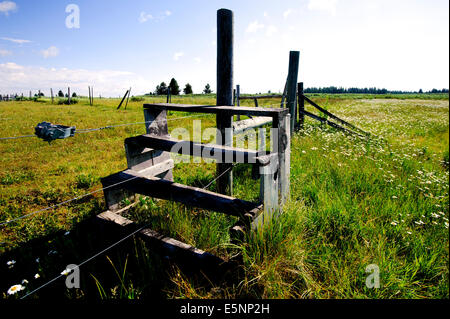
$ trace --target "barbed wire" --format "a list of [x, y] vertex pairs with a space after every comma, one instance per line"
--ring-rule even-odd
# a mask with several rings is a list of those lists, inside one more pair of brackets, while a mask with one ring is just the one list
[[[197, 114], [199, 115], [194, 115], [182, 117], [172, 118], [162, 120], [154, 121], [137, 122], [112, 125], [96, 128], [86, 129], [82, 129], [76, 130], [76, 133], [80, 133], [80, 134], [107, 129], [108, 129], [125, 126], [136, 125], [151, 123], [159, 123], [166, 122], [183, 119], [195, 117], [203, 117], [208, 115], [206, 114]], [[35, 135], [22, 135], [24, 136], [2, 137], [1, 136], [0, 140], [4, 140], [17, 139], [31, 137], [38, 137]]]
[[[86, 259], [84, 261], [77, 265], [77, 269], [78, 268], [92, 260], [100, 256], [106, 252], [137, 233], [141, 231], [145, 228], [149, 226], [149, 224], [147, 224], [143, 226], [124, 237], [107, 247], [101, 251]], [[52, 279], [35, 289], [23, 296], [19, 299], [24, 299], [29, 296], [35, 293], [41, 289], [47, 286], [51, 283], [55, 281], [64, 276], [64, 272]]]
[[[99, 252], [86, 259], [77, 265], [77, 269], [78, 268], [100, 256], [122, 242], [140, 232], [151, 224], [146, 224], [117, 241], [107, 247]], [[20, 298], [24, 299], [42, 289], [46, 287], [57, 280], [66, 276], [63, 271], [61, 274], [48, 281]], [[234, 167], [237, 163], [233, 163], [229, 168], [216, 177], [205, 186], [201, 189], [207, 189], [216, 181]], [[140, 177], [141, 176], [137, 176], [110, 186], [108, 187], [112, 187], [124, 182]], [[248, 135], [245, 135], [240, 138], [241, 139], [248, 137]], [[228, 146], [234, 141], [232, 141], [224, 145]], [[263, 137], [266, 138], [266, 132]], [[101, 190], [95, 191], [97, 192]]]

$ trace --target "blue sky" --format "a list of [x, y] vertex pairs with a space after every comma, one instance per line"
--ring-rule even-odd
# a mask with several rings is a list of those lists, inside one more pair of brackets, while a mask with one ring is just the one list
[[[235, 84], [240, 84], [244, 93], [282, 91], [287, 74], [289, 50], [301, 51], [299, 78], [307, 86], [376, 86], [390, 89], [413, 90], [449, 87], [449, 2], [445, 0], [357, 0], [212, 1], [186, 1], [102, 0], [88, 1], [22, 0], [6, 1], [0, 0], [0, 93], [26, 92], [39, 89], [47, 93], [51, 86], [54, 90], [70, 86], [76, 93], [87, 95], [87, 85], [93, 85], [97, 96], [121, 96], [129, 86], [133, 87], [132, 94], [141, 94], [154, 90], [157, 84], [175, 77], [182, 88], [188, 81], [199, 94], [208, 82], [215, 91], [216, 61], [216, 12], [220, 7], [234, 10], [235, 28]], [[80, 10], [80, 28], [66, 28], [66, 5], [77, 4]]]

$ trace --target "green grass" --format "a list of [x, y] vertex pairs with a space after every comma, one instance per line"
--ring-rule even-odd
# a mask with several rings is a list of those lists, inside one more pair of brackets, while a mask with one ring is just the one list
[[[138, 205], [128, 212], [127, 217], [137, 222], [148, 223], [158, 231], [225, 258], [240, 253], [243, 261], [239, 271], [216, 281], [199, 276], [191, 276], [156, 256], [138, 240], [125, 249], [114, 251], [85, 266], [81, 291], [67, 291], [62, 287], [53, 288], [66, 298], [145, 298], [154, 296], [172, 298], [449, 298], [449, 266], [449, 173], [448, 168], [449, 100], [427, 96], [400, 98], [349, 95], [329, 96], [321, 95], [313, 98], [322, 106], [352, 123], [381, 137], [369, 141], [345, 135], [307, 120], [305, 129], [292, 137], [291, 172], [291, 198], [282, 215], [263, 232], [250, 234], [237, 246], [230, 246], [228, 228], [236, 222], [234, 218], [169, 202], [141, 197]], [[143, 124], [94, 132], [48, 143], [32, 138], [0, 142], [0, 223], [27, 213], [100, 188], [100, 178], [126, 168], [123, 139], [144, 133]], [[58, 273], [69, 263], [77, 263], [97, 250], [80, 251], [82, 241], [88, 247], [94, 245], [96, 234], [77, 231], [77, 224], [105, 210], [101, 191], [87, 198], [3, 227], [0, 233], [0, 261], [18, 260], [14, 269], [2, 269], [2, 293], [25, 277], [19, 270], [22, 258], [41, 258], [39, 265], [27, 265], [29, 290]], [[76, 106], [50, 105], [48, 100], [38, 103], [28, 101], [0, 103], [0, 137], [31, 134], [35, 125], [42, 121], [75, 126], [80, 129], [143, 121], [142, 102], [165, 102], [165, 97], [146, 97], [144, 101], [130, 101], [126, 110], [114, 110], [120, 101], [116, 99], [96, 99], [93, 107], [80, 97]], [[193, 163], [177, 165], [174, 171], [175, 181], [203, 188], [215, 176], [215, 164]], [[236, 197], [252, 200], [257, 199], [258, 183], [251, 178], [251, 169], [244, 164], [234, 169]], [[381, 288], [367, 289], [365, 267], [374, 263], [380, 267]], [[211, 96], [172, 97], [172, 103], [214, 104], [215, 98]], [[169, 122], [169, 128], [184, 127], [191, 129], [193, 118]], [[202, 118], [202, 127], [213, 127], [216, 119], [209, 115]], [[36, 271], [42, 275], [38, 282], [30, 279]], [[169, 119], [189, 114], [170, 112]], [[35, 295], [42, 297], [54, 295], [53, 290]], [[268, 106], [280, 102], [276, 98], [265, 102]], [[243, 101], [245, 105], [252, 105], [252, 101]], [[64, 236], [66, 230], [72, 230], [70, 235]], [[57, 254], [47, 254], [56, 249]]]

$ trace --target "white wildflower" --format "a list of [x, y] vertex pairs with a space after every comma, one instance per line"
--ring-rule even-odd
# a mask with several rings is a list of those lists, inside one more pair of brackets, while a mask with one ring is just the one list
[[61, 275], [63, 275], [67, 276], [71, 271], [72, 270], [68, 268], [66, 269], [62, 272], [61, 271]]
[[25, 287], [19, 284], [17, 285], [15, 285], [11, 286], [7, 292], [10, 295], [16, 294], [18, 292], [25, 289]]
[[36, 279], [40, 278], [40, 276], [37, 272], [34, 276], [35, 280]]
[[29, 283], [28, 280], [24, 279], [23, 281], [22, 279], [22, 284], [25, 285]]

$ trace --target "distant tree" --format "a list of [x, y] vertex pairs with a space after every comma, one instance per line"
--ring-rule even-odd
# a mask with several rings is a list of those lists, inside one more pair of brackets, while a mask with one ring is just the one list
[[60, 90], [59, 89], [58, 96], [59, 97], [64, 97], [64, 93]]
[[192, 87], [188, 82], [185, 86], [185, 88], [183, 90], [184, 94], [192, 94], [193, 92]]
[[77, 97], [77, 94], [74, 92], [73, 91], [72, 97], [75, 98]]
[[423, 90], [421, 88], [418, 93], [421, 94], [423, 94]]
[[165, 82], [161, 82], [161, 84], [159, 85], [157, 85], [155, 92], [156, 95], [166, 95], [168, 91], [168, 90], [167, 86]]
[[209, 84], [206, 84], [205, 89], [203, 91], [204, 94], [211, 94], [212, 92], [212, 91]]
[[177, 81], [173, 78], [172, 78], [169, 84], [170, 92], [173, 95], [179, 95], [180, 93], [179, 85], [178, 85]]

